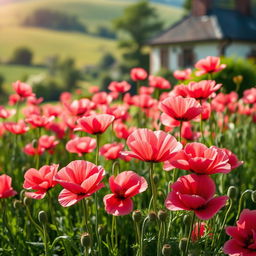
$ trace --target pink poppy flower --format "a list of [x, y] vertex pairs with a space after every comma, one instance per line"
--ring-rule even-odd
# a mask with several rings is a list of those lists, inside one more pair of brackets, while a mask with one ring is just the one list
[[88, 99], [84, 98], [83, 99], [75, 100], [71, 103], [65, 103], [64, 105], [70, 113], [72, 115], [77, 116], [81, 116], [88, 112], [91, 108], [93, 103]]
[[110, 96], [112, 95], [110, 95], [105, 92], [99, 92], [95, 94], [92, 97], [92, 101], [97, 105], [107, 105], [112, 102], [113, 98]]
[[28, 155], [32, 156], [37, 155], [42, 155], [44, 153], [45, 149], [38, 144], [36, 148], [34, 144], [33, 146], [33, 143], [31, 143], [27, 144], [23, 149], [23, 152]]
[[26, 98], [30, 96], [33, 96], [34, 95], [32, 91], [32, 87], [28, 84], [24, 83], [20, 81], [15, 81], [17, 82], [13, 83], [13, 88], [18, 95], [22, 98]]
[[[207, 224], [204, 222], [200, 222], [200, 226], [198, 222], [197, 222], [194, 226], [192, 231], [191, 238], [193, 242], [196, 242], [197, 241], [202, 237], [206, 235], [207, 228]], [[209, 233], [208, 235], [211, 239], [213, 234], [212, 235], [212, 233]]]
[[115, 143], [107, 144], [106, 144], [100, 148], [100, 154], [106, 158], [108, 160], [114, 160], [118, 158], [120, 153], [122, 149], [123, 151], [124, 145], [121, 143], [113, 142]]
[[63, 92], [62, 94], [61, 92], [60, 99], [61, 103], [67, 103], [71, 102], [72, 98], [72, 94], [69, 92]]
[[96, 141], [94, 138], [88, 137], [77, 137], [73, 139], [68, 141], [66, 145], [66, 150], [71, 153], [76, 153], [80, 156], [84, 155], [82, 154], [93, 152], [93, 151], [96, 147]]
[[115, 118], [113, 115], [103, 114], [96, 114], [84, 117], [83, 117], [77, 120], [78, 126], [79, 127], [75, 128], [75, 131], [83, 131], [92, 134], [100, 134], [105, 132], [108, 127], [112, 124]]
[[166, 162], [165, 161], [164, 170], [170, 170], [175, 167], [183, 170], [187, 170], [193, 172], [197, 174], [205, 174], [209, 175], [217, 173], [227, 173], [231, 171], [231, 166], [229, 163], [229, 158], [227, 154], [222, 150], [214, 146], [208, 147], [201, 143], [194, 142], [192, 143], [187, 143], [184, 149], [177, 153], [173, 158]]
[[113, 126], [113, 130], [114, 130], [116, 136], [121, 139], [125, 139], [126, 140], [131, 133], [137, 128], [133, 127], [128, 128], [125, 124], [120, 121], [116, 121]]
[[195, 82], [190, 82], [187, 87], [187, 93], [189, 97], [194, 98], [198, 100], [204, 100], [208, 99], [211, 95], [218, 90], [219, 90], [222, 85], [223, 84], [216, 84], [216, 82], [212, 80], [201, 80], [203, 81]]
[[49, 117], [45, 116], [37, 115], [31, 115], [30, 117], [26, 118], [26, 120], [25, 121], [30, 124], [34, 127], [39, 127], [39, 128], [47, 126], [48, 124], [54, 120], [54, 116]]
[[199, 76], [209, 73], [212, 73], [220, 71], [226, 68], [226, 64], [220, 64], [220, 59], [219, 57], [209, 56], [204, 59], [199, 60], [195, 65], [195, 69], [196, 67], [199, 71], [196, 72], [196, 75]]
[[131, 79], [136, 82], [141, 80], [145, 80], [146, 79], [148, 75], [145, 69], [138, 67], [137, 68], [133, 68], [130, 73]]
[[0, 175], [0, 198], [6, 198], [11, 197], [16, 195], [17, 193], [12, 187], [11, 185], [12, 179], [11, 177], [5, 174], [1, 174], [3, 175]]
[[173, 76], [178, 80], [183, 81], [191, 78], [192, 70], [190, 69], [185, 69], [183, 70], [178, 70], [174, 71]]
[[27, 103], [33, 105], [38, 105], [43, 102], [43, 97], [38, 98], [37, 99], [35, 95], [31, 95], [33, 96], [29, 96], [27, 99]]
[[22, 134], [26, 133], [29, 129], [29, 126], [28, 128], [23, 120], [22, 120], [18, 121], [18, 123], [10, 122], [8, 122], [4, 123], [4, 128], [10, 132], [14, 134]]
[[168, 160], [172, 157], [179, 151], [182, 149], [182, 145], [172, 136], [162, 131], [153, 131], [148, 129], [142, 128], [144, 129], [138, 129], [133, 132], [128, 138], [126, 142], [131, 151], [125, 151], [120, 154], [131, 156], [130, 157], [136, 158], [143, 161], [150, 162], [162, 162]]
[[16, 112], [15, 110], [7, 110], [4, 106], [0, 106], [0, 118], [6, 119], [14, 115]]
[[11, 96], [10, 94], [8, 101], [8, 105], [12, 106], [16, 104], [17, 102], [21, 100], [21, 97], [17, 94], [12, 94]]
[[143, 192], [147, 189], [148, 185], [146, 180], [142, 177], [132, 171], [126, 171], [117, 175], [116, 177], [112, 176], [109, 179], [109, 183], [112, 194], [105, 195], [103, 199], [104, 204], [106, 212], [115, 216], [126, 215], [133, 211], [133, 202], [131, 198], [136, 195]]
[[214, 197], [215, 192], [216, 190], [214, 182], [209, 176], [205, 175], [199, 175], [191, 174], [184, 176], [180, 177], [176, 182], [171, 185], [171, 191], [168, 195], [165, 204], [166, 208], [172, 211], [177, 211], [182, 210], [193, 211], [198, 218], [203, 220], [207, 220], [211, 218], [223, 207], [224, 207], [228, 198], [227, 196]]
[[131, 85], [128, 82], [124, 81], [120, 82], [114, 81], [110, 83], [108, 87], [109, 90], [113, 92], [124, 93], [130, 90], [131, 89]]
[[99, 92], [100, 88], [97, 86], [90, 86], [88, 89], [88, 90], [91, 94]]
[[139, 94], [142, 95], [143, 94], [152, 95], [154, 91], [154, 87], [150, 87], [142, 86], [139, 88]]
[[38, 170], [31, 168], [27, 170], [24, 176], [25, 182], [24, 180], [23, 188], [30, 190], [36, 190], [32, 192], [27, 192], [25, 193], [27, 197], [35, 199], [43, 199], [45, 196], [48, 190], [56, 186], [57, 182], [53, 180], [53, 179], [57, 172], [59, 165], [53, 164], [51, 165], [46, 165], [42, 167]]
[[203, 110], [202, 106], [193, 98], [184, 98], [180, 96], [175, 97], [171, 96], [161, 102], [159, 107], [161, 111], [165, 113], [171, 117], [179, 121], [188, 121], [193, 119], [199, 115]]
[[153, 76], [149, 76], [149, 86], [156, 88], [163, 89], [170, 89], [171, 87], [171, 86], [170, 82], [162, 77]]
[[47, 150], [52, 150], [56, 147], [55, 146], [60, 142], [56, 140], [55, 136], [52, 136], [44, 135], [40, 137], [38, 143], [39, 143], [39, 147], [41, 147]]
[[230, 226], [226, 228], [226, 233], [230, 236], [233, 238], [224, 244], [223, 250], [225, 254], [227, 254], [231, 256], [255, 256], [256, 254], [256, 210], [254, 210], [244, 209], [240, 215], [239, 219], [237, 222], [237, 226]]
[[61, 115], [63, 111], [62, 107], [59, 105], [45, 104], [42, 106], [43, 114], [44, 115], [48, 117], [52, 116], [57, 117]]
[[97, 166], [90, 162], [81, 160], [76, 160], [71, 162], [67, 166], [63, 168], [56, 174], [55, 179], [64, 189], [60, 193], [58, 199], [59, 203], [64, 207], [68, 207], [75, 204], [84, 198], [88, 197], [103, 187], [105, 185], [101, 182], [104, 176], [105, 172], [101, 166]]
[[256, 103], [256, 88], [250, 88], [252, 89], [248, 89], [243, 92], [243, 102], [246, 104], [252, 104]]
[[232, 170], [239, 167], [240, 166], [244, 163], [243, 161], [239, 161], [239, 160], [236, 155], [229, 150], [225, 148], [221, 148], [221, 150], [222, 150], [228, 155], [229, 159], [228, 163], [232, 166], [231, 167]]
[[140, 94], [142, 95], [137, 95], [133, 96], [133, 104], [138, 107], [145, 109], [151, 108], [158, 102], [149, 95], [145, 94]]

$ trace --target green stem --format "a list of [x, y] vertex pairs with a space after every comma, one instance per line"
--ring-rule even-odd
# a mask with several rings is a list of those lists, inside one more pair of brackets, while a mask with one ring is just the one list
[[[203, 115], [201, 112], [200, 117], [201, 117], [200, 120], [200, 129], [203, 143], [205, 143], [204, 131], [203, 122]], [[200, 100], [200, 103], [202, 107], [202, 100]]]
[[143, 256], [143, 242], [144, 234], [145, 226], [149, 218], [150, 217], [146, 217], [143, 222], [141, 232], [140, 247], [140, 256]]
[[49, 254], [49, 249], [47, 235], [46, 225], [44, 223], [43, 226], [43, 232], [44, 242], [45, 252], [45, 256], [48, 256]]
[[154, 163], [152, 162], [150, 162], [150, 176], [151, 190], [152, 194], [153, 208], [154, 212], [156, 212], [157, 208], [157, 198], [156, 187], [155, 185], [153, 176], [154, 172]]
[[192, 234], [193, 226], [195, 219], [195, 214], [193, 211], [193, 214], [190, 227], [189, 233], [186, 246], [185, 255], [188, 255], [189, 247]]
[[245, 195], [249, 192], [251, 193], [254, 191], [249, 189], [247, 190], [246, 190], [242, 193], [240, 198], [239, 201], [238, 210], [236, 218], [237, 221], [238, 219], [241, 211], [243, 199]]
[[180, 121], [179, 132], [179, 142], [181, 142], [182, 136], [182, 121]]
[[157, 256], [161, 256], [161, 241], [162, 235], [163, 223], [161, 220], [160, 225], [160, 227], [158, 235], [157, 248]]

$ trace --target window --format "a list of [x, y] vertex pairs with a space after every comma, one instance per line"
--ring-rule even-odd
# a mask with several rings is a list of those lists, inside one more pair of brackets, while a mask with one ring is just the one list
[[182, 50], [181, 57], [180, 66], [185, 68], [190, 67], [192, 67], [194, 63], [194, 53], [192, 48], [185, 48]]
[[162, 48], [160, 48], [160, 60], [161, 68], [165, 68], [168, 69], [169, 67], [169, 49], [166, 47]]

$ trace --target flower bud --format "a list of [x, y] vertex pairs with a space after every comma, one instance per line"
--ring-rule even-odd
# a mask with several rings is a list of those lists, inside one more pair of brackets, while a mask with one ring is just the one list
[[231, 186], [228, 188], [227, 195], [232, 199], [236, 198], [238, 190], [237, 189], [235, 186]]
[[38, 143], [37, 140], [34, 139], [32, 142], [32, 144], [33, 148], [37, 148], [38, 147]]
[[19, 200], [14, 200], [13, 203], [13, 207], [16, 209], [22, 208], [22, 206], [23, 206], [21, 201]]
[[165, 256], [170, 256], [171, 254], [171, 245], [167, 244], [164, 244], [162, 248], [162, 255]]
[[23, 188], [20, 192], [20, 198], [22, 199], [25, 195], [25, 190]]
[[99, 235], [102, 235], [104, 232], [104, 227], [105, 226], [101, 225], [98, 227], [98, 231]]
[[237, 75], [239, 76], [234, 76], [233, 78], [233, 82], [236, 84], [240, 84], [243, 80], [243, 76], [241, 75]]
[[251, 194], [251, 198], [254, 203], [256, 203], [256, 191], [253, 191]]
[[157, 216], [155, 212], [151, 211], [150, 213], [149, 211], [148, 218], [149, 216], [149, 221], [153, 221], [152, 222], [156, 220], [157, 220]]
[[140, 222], [142, 218], [142, 215], [140, 210], [135, 210], [134, 212], [133, 210], [132, 217], [133, 221], [136, 222]]
[[25, 206], [29, 206], [30, 205], [32, 201], [31, 198], [25, 197], [24, 196], [23, 202]]
[[191, 216], [187, 214], [185, 215], [184, 215], [183, 219], [184, 225], [190, 225], [191, 223]]
[[45, 211], [40, 211], [38, 214], [38, 219], [41, 224], [44, 225], [47, 223], [47, 215]]
[[185, 252], [187, 243], [187, 238], [182, 238], [179, 243], [179, 249], [184, 252]]
[[86, 248], [90, 247], [91, 239], [90, 234], [86, 232], [87, 233], [83, 233], [81, 236], [81, 240], [80, 238], [81, 245], [84, 247], [88, 247]]
[[158, 213], [158, 218], [161, 222], [165, 222], [167, 218], [167, 212], [162, 210], [161, 209]]
[[155, 174], [154, 176], [153, 174], [153, 178], [154, 184], [158, 184], [159, 180], [159, 176]]

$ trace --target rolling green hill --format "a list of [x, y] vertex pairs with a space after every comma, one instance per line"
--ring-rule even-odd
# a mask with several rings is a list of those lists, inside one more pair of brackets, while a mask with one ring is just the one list
[[[26, 0], [15, 2], [10, 2], [10, 0], [0, 0], [0, 3], [6, 3], [1, 5], [0, 12], [0, 33], [1, 37], [0, 44], [0, 61], [6, 61], [10, 58], [15, 48], [22, 46], [27, 46], [34, 52], [34, 63], [42, 63], [49, 56], [57, 55], [61, 57], [71, 57], [75, 58], [77, 63], [80, 67], [86, 65], [96, 65], [104, 52], [109, 52], [118, 57], [120, 54], [117, 49], [116, 42], [113, 40], [95, 37], [85, 34], [55, 31], [46, 29], [22, 27], [20, 24], [33, 10], [41, 8], [55, 10], [77, 16], [80, 21], [85, 24], [88, 29], [92, 31], [100, 25], [111, 27], [111, 21], [115, 18], [121, 15], [125, 7], [134, 2], [133, 0]], [[153, 4], [157, 9], [161, 17], [165, 22], [166, 26], [170, 25], [182, 15], [181, 9], [159, 4]]]

